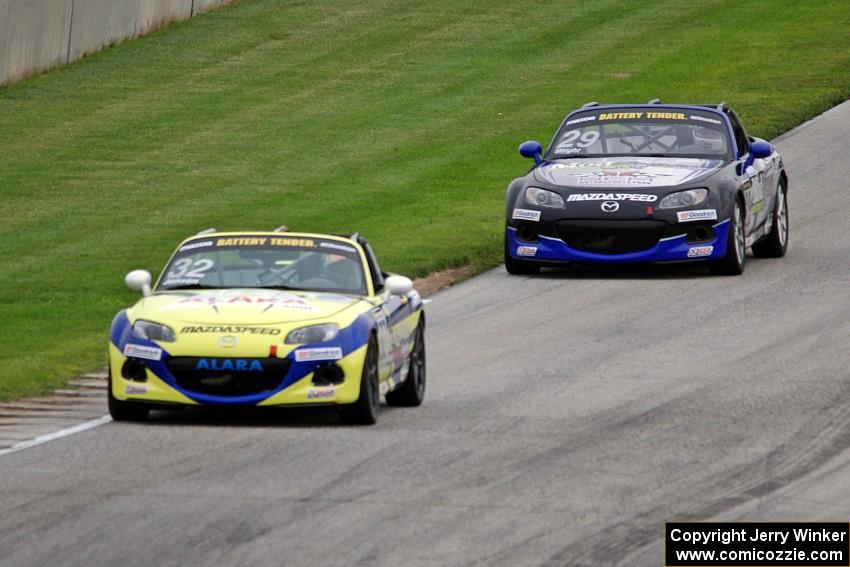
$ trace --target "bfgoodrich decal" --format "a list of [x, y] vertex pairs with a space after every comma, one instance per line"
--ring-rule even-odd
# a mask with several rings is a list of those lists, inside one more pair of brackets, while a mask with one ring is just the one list
[[537, 252], [537, 247], [531, 246], [517, 246], [517, 255], [522, 256], [535, 256]]
[[126, 356], [155, 361], [160, 361], [162, 354], [162, 349], [142, 345], [138, 345], [130, 343], [127, 343], [124, 348], [123, 353]]
[[541, 215], [541, 211], [529, 210], [525, 209], [516, 208], [513, 212], [512, 218], [518, 220], [539, 221]]
[[695, 210], [678, 212], [677, 217], [679, 222], [687, 222], [705, 220], [717, 220], [717, 213], [715, 209], [707, 209], [705, 210]]
[[341, 359], [343, 355], [341, 347], [327, 347], [325, 348], [316, 348], [300, 349], [295, 351], [295, 358], [297, 362], [320, 360], [336, 360]]

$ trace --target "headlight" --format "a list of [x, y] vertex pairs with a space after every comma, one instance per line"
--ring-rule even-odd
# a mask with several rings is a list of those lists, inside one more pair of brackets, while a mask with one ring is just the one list
[[287, 344], [292, 344], [315, 343], [329, 341], [336, 337], [339, 332], [339, 325], [333, 323], [302, 327], [291, 331], [286, 337], [284, 341]]
[[133, 326], [133, 332], [139, 337], [154, 341], [172, 342], [177, 339], [172, 328], [167, 326], [143, 320], [137, 320]]
[[673, 193], [668, 195], [662, 199], [657, 208], [660, 209], [665, 209], [685, 207], [700, 204], [707, 198], [708, 193], [708, 189], [694, 189]]
[[525, 192], [525, 200], [530, 204], [542, 207], [557, 208], [564, 208], [565, 204], [563, 198], [558, 194], [554, 192], [534, 187], [528, 187]]

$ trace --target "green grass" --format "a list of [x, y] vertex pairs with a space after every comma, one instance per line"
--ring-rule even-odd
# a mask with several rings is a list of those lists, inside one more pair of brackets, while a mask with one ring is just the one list
[[709, 0], [697, 2], [431, 1], [358, 2], [245, 0], [233, 6], [103, 51], [80, 62], [0, 91], [0, 236], [4, 245], [0, 265], [0, 400], [45, 391], [77, 373], [104, 366], [108, 325], [114, 312], [137, 298], [122, 285], [125, 272], [141, 266], [157, 273], [178, 240], [202, 228], [263, 229], [283, 224], [310, 231], [359, 231], [372, 240], [385, 268], [414, 276], [463, 263], [494, 266], [500, 259], [504, 189], [511, 178], [524, 173], [530, 165], [515, 152], [525, 138], [547, 141], [566, 112], [589, 100], [639, 102], [658, 96], [667, 101], [728, 102], [736, 107], [752, 133], [769, 139], [850, 96], [850, 5], [844, 0], [814, 2]]

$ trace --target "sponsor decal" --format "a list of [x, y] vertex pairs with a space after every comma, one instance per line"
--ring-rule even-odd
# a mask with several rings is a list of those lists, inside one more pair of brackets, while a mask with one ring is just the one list
[[593, 170], [601, 168], [608, 169], [637, 169], [648, 166], [643, 163], [621, 162], [582, 162], [580, 163], [558, 163], [547, 166], [547, 169], [556, 170], [566, 169], [569, 170]]
[[255, 359], [235, 359], [199, 358], [196, 364], [195, 370], [231, 371], [238, 372], [262, 372], [263, 368], [261, 362]]
[[677, 212], [677, 217], [679, 222], [686, 222], [706, 220], [717, 220], [717, 213], [715, 209], [707, 209], [703, 210], [694, 210]]
[[125, 388], [125, 395], [142, 395], [147, 393], [147, 387], [142, 385], [127, 385]]
[[331, 398], [335, 396], [335, 388], [314, 388], [309, 390], [308, 389], [307, 398], [310, 399], [314, 399]]
[[751, 210], [751, 214], [756, 214], [763, 211], [766, 207], [766, 202], [765, 200], [761, 200], [754, 204]]
[[718, 125], [723, 123], [719, 120], [714, 119], [695, 115], [692, 115], [688, 117], [690, 120], [697, 121], [705, 122]]
[[343, 355], [341, 347], [326, 347], [322, 348], [315, 348], [299, 349], [295, 351], [295, 358], [297, 362], [301, 362], [321, 360], [336, 360], [341, 359]]
[[276, 296], [224, 295], [217, 295], [213, 296], [205, 295], [196, 295], [182, 299], [173, 304], [169, 305], [168, 308], [179, 308], [192, 307], [200, 305], [206, 305], [215, 306], [229, 304], [237, 305], [242, 304], [249, 305], [254, 304], [268, 307], [278, 307], [291, 310], [306, 311], [313, 311], [316, 309], [303, 299], [293, 295], [286, 294], [274, 295]]
[[178, 252], [182, 252], [199, 248], [208, 247], [213, 245], [213, 241], [208, 239], [207, 241], [203, 241], [190, 243], [183, 246], [178, 249]]
[[651, 112], [625, 112], [599, 113], [599, 120], [635, 120], [645, 118], [655, 120], [686, 120], [686, 114], [679, 112], [660, 112], [655, 111]]
[[591, 121], [595, 121], [596, 120], [596, 116], [587, 116], [585, 117], [573, 119], [567, 122], [566, 121], [566, 125], [569, 125]]
[[162, 282], [162, 286], [174, 287], [172, 286], [194, 285], [200, 283], [201, 279], [199, 278], [169, 278]]
[[693, 247], [689, 248], [687, 255], [688, 258], [692, 258], [710, 256], [713, 251], [714, 246], [702, 246], [700, 247]]
[[541, 215], [541, 211], [522, 209], [517, 208], [513, 210], [512, 219], [520, 220], [539, 221]]
[[659, 173], [653, 173], [646, 171], [629, 170], [617, 171], [611, 171], [602, 170], [583, 173], [578, 173], [576, 177], [576, 182], [581, 184], [610, 185], [653, 185], [657, 178], [668, 177], [670, 175]]
[[535, 256], [537, 252], [537, 247], [531, 246], [517, 246], [517, 255], [522, 256]]
[[567, 202], [588, 201], [630, 201], [653, 202], [659, 198], [655, 195], [645, 194], [619, 193], [579, 193], [568, 196]]
[[159, 348], [127, 343], [124, 348], [123, 353], [125, 356], [155, 361], [161, 360], [162, 354], [162, 349]]
[[331, 242], [320, 242], [319, 245], [320, 247], [338, 250], [350, 253], [356, 253], [356, 248], [342, 244]]
[[603, 212], [609, 212], [607, 213], [616, 212], [619, 208], [619, 203], [615, 201], [606, 201], [601, 204], [601, 208]]
[[212, 325], [210, 326], [185, 326], [181, 328], [180, 333], [217, 333], [240, 334], [273, 335], [278, 335], [281, 333], [280, 329], [272, 328], [248, 326], [230, 326]]
[[227, 238], [218, 238], [214, 244], [219, 247], [250, 246], [285, 246], [305, 248], [313, 248], [317, 246], [314, 239], [287, 237], [229, 237]]

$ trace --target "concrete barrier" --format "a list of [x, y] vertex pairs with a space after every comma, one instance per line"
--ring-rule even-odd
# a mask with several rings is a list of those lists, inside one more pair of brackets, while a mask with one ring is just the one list
[[6, 86], [39, 71], [65, 64], [114, 43], [148, 33], [170, 22], [189, 18], [195, 15], [230, 3], [235, 0], [0, 0], [0, 86]]
[[137, 0], [74, 0], [71, 25], [68, 61], [73, 61], [85, 55], [125, 39], [137, 36], [136, 28], [138, 16]]
[[163, 25], [173, 21], [190, 18], [192, 14], [193, 0], [138, 0], [139, 10], [138, 23], [136, 29], [137, 35], [143, 35], [150, 32]]
[[193, 0], [193, 4], [192, 13], [193, 16], [200, 13], [215, 9], [224, 5], [232, 2], [234, 0]]
[[10, 83], [30, 75], [35, 71], [65, 64], [68, 59], [69, 38], [73, 0], [5, 0], [0, 11], [0, 34], [2, 62], [0, 66], [0, 85]]

